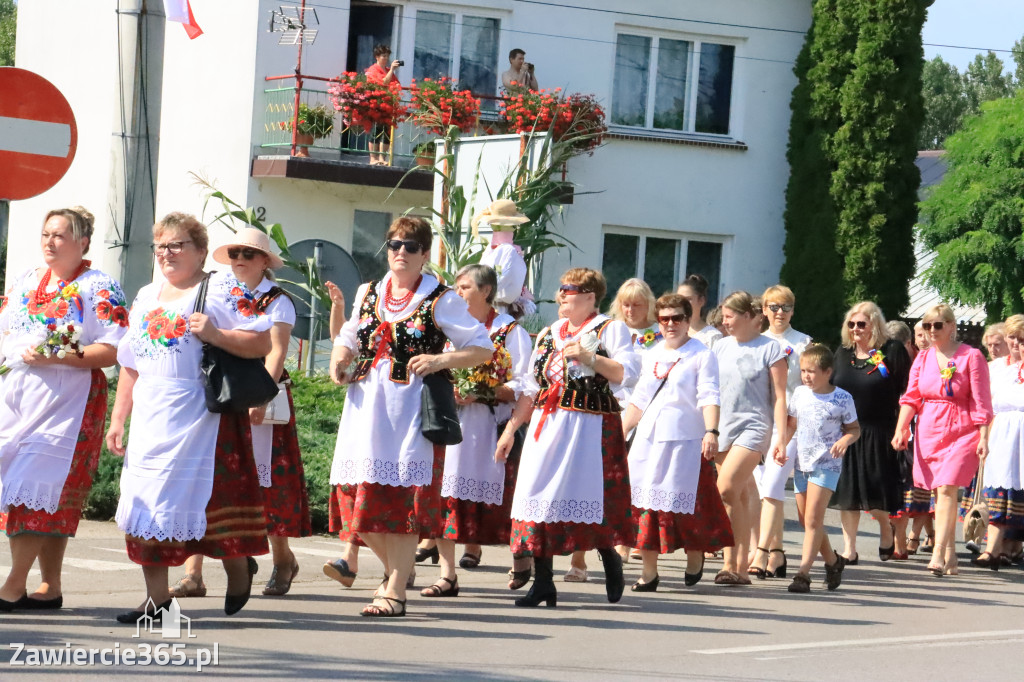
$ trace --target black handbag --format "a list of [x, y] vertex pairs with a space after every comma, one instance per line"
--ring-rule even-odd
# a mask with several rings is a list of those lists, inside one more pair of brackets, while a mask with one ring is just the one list
[[463, 439], [454, 396], [454, 387], [447, 376], [447, 372], [436, 372], [423, 377], [421, 397], [421, 433], [431, 442], [440, 445], [455, 445], [461, 443]]
[[[201, 363], [202, 380], [204, 384], [206, 407], [212, 413], [243, 413], [250, 408], [267, 404], [279, 393], [279, 387], [267, 371], [261, 358], [241, 358], [213, 345], [204, 342]], [[206, 275], [197, 294], [194, 312], [203, 313], [210, 275]]]

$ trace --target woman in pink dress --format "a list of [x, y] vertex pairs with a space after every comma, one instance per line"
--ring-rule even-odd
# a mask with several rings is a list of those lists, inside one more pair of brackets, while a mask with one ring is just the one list
[[993, 414], [987, 363], [980, 351], [957, 341], [955, 318], [949, 306], [941, 304], [928, 309], [921, 325], [930, 336], [931, 346], [917, 356], [912, 366], [906, 392], [900, 401], [901, 411], [892, 444], [896, 450], [905, 449], [910, 436], [910, 424], [914, 415], [918, 417], [915, 439], [914, 482], [917, 487], [936, 491], [935, 548], [928, 568], [935, 576], [954, 575], [958, 572], [954, 538], [958, 489], [970, 483], [987, 454], [987, 430]]

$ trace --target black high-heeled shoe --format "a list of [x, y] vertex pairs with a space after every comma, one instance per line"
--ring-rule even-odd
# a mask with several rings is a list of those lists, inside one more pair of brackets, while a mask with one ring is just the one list
[[706, 558], [702, 555], [701, 565], [699, 570], [695, 573], [692, 574], [684, 571], [684, 584], [690, 588], [700, 582], [703, 577], [704, 570], [704, 566], [706, 562]]
[[651, 581], [645, 582], [637, 581], [631, 588], [632, 591], [637, 592], [656, 592], [660, 581], [660, 576], [655, 576]]
[[158, 605], [154, 605], [154, 611], [149, 613], [148, 609], [131, 611], [120, 614], [116, 617], [117, 622], [124, 624], [136, 624], [138, 620], [144, 616], [150, 616], [154, 622], [162, 622], [162, 617], [163, 613], [170, 608], [173, 600], [173, 598]]
[[225, 594], [224, 611], [226, 615], [233, 615], [241, 610], [246, 604], [251, 596], [251, 592], [253, 577], [258, 571], [258, 565], [253, 557], [247, 557], [248, 579], [248, 586], [246, 592], [241, 595], [235, 595]]
[[785, 553], [783, 549], [772, 549], [768, 552], [777, 552], [783, 554], [783, 563], [773, 571], [767, 569], [767, 563], [766, 566], [765, 575], [769, 578], [786, 578], [787, 575], [788, 563]]
[[601, 548], [598, 551], [604, 565], [604, 569], [606, 576], [606, 590], [607, 598], [610, 603], [617, 603], [621, 598], [625, 588], [625, 584], [623, 572], [623, 564], [621, 556], [612, 548]]
[[422, 563], [429, 559], [430, 559], [432, 564], [437, 564], [439, 561], [439, 551], [436, 545], [429, 549], [417, 548], [415, 556], [415, 563]]
[[765, 557], [765, 564], [764, 568], [751, 564], [748, 568], [748, 575], [755, 575], [760, 580], [764, 580], [768, 575], [767, 567], [770, 556], [770, 550], [766, 548], [756, 547], [757, 551], [762, 553]]
[[517, 607], [537, 607], [542, 601], [549, 607], [557, 607], [557, 592], [553, 580], [553, 562], [551, 558], [534, 558], [535, 579], [528, 593], [514, 602]]

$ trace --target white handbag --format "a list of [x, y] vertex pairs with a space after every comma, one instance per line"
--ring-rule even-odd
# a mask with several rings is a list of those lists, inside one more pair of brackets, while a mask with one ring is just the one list
[[291, 417], [287, 388], [285, 383], [278, 383], [279, 392], [267, 405], [263, 423], [271, 425], [288, 424]]

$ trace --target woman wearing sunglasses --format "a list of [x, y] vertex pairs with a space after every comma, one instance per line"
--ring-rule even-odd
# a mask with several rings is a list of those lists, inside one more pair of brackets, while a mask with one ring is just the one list
[[898, 340], [888, 338], [884, 318], [878, 306], [870, 302], [860, 302], [847, 311], [841, 332], [842, 344], [835, 354], [833, 384], [852, 394], [862, 434], [847, 450], [837, 488], [828, 507], [840, 510], [844, 541], [844, 560], [849, 565], [857, 565], [859, 561], [856, 542], [861, 513], [867, 510], [878, 523], [880, 537], [879, 556], [885, 562], [895, 553], [894, 535], [888, 517], [903, 507], [903, 490], [898, 455], [890, 442], [899, 412], [899, 399], [906, 386], [910, 363], [906, 350]]
[[[362, 285], [355, 296], [352, 313], [334, 342], [330, 370], [335, 383], [348, 386], [330, 478], [333, 492], [331, 517], [342, 525], [332, 524], [332, 532], [357, 533], [385, 565], [386, 577], [361, 615], [372, 617], [393, 617], [406, 615], [406, 592], [419, 537], [442, 537], [444, 517], [440, 492], [445, 446], [433, 444], [421, 432], [421, 395], [424, 376], [449, 369], [474, 367], [489, 361], [495, 349], [485, 327], [469, 313], [466, 301], [425, 271], [433, 235], [429, 223], [422, 218], [405, 216], [392, 222], [386, 237], [389, 271], [381, 281]], [[454, 350], [442, 352], [449, 340]]]
[[626, 325], [598, 313], [597, 306], [607, 292], [603, 274], [587, 268], [574, 268], [563, 274], [557, 298], [560, 319], [539, 333], [530, 362], [532, 373], [523, 379], [523, 392], [498, 443], [495, 457], [502, 462], [512, 449], [516, 430], [529, 420], [512, 507], [512, 553], [530, 552], [534, 554], [535, 579], [529, 593], [515, 602], [517, 606], [536, 607], [542, 602], [555, 607], [557, 599], [552, 570], [553, 556], [597, 548], [604, 563], [607, 599], [614, 604], [620, 599], [624, 587], [621, 558], [614, 548], [617, 544], [631, 546], [634, 536], [630, 515], [630, 490], [619, 404], [613, 395], [621, 385], [634, 386], [641, 366]]
[[[247, 293], [241, 306], [256, 315], [265, 315], [274, 323], [270, 330], [272, 349], [265, 359], [266, 369], [276, 382], [282, 383], [289, 406], [288, 423], [271, 425], [262, 423], [268, 406], [249, 409], [253, 450], [265, 511], [274, 567], [262, 594], [269, 596], [287, 595], [299, 567], [289, 546], [288, 537], [308, 537], [312, 532], [305, 477], [298, 444], [291, 390], [291, 382], [284, 367], [291, 331], [296, 319], [294, 304], [273, 279], [272, 270], [284, 264], [271, 250], [269, 236], [256, 228], [246, 228], [237, 232], [230, 243], [221, 246], [212, 253], [216, 262], [231, 266], [232, 273]], [[189, 557], [185, 565], [186, 574], [170, 589], [175, 597], [204, 597], [207, 590], [202, 577], [203, 555]]]
[[[787, 561], [783, 549], [784, 504], [786, 483], [792, 474], [797, 457], [797, 443], [794, 435], [787, 446], [785, 464], [779, 465], [772, 457], [755, 469], [755, 478], [761, 499], [760, 527], [758, 537], [759, 541], [749, 571], [759, 578], [787, 577]], [[791, 326], [795, 305], [795, 296], [790, 288], [782, 285], [775, 285], [767, 289], [762, 296], [762, 313], [769, 323], [769, 327], [763, 335], [777, 342], [785, 354], [788, 365], [786, 392], [787, 405], [796, 387], [801, 386], [800, 357], [803, 351], [811, 342], [810, 336], [796, 330]]]
[[636, 428], [635, 440], [629, 454], [629, 470], [632, 493], [632, 515], [637, 537], [635, 547], [641, 552], [643, 567], [641, 578], [631, 588], [638, 592], [656, 591], [659, 585], [658, 554], [668, 554], [685, 547], [687, 561], [683, 582], [693, 587], [703, 576], [704, 554], [733, 544], [729, 521], [718, 490], [714, 459], [718, 449], [719, 396], [718, 365], [714, 353], [688, 335], [691, 307], [687, 299], [677, 294], [667, 294], [656, 300], [657, 321], [664, 340], [644, 355], [642, 374], [623, 416], [624, 433]]
[[935, 546], [928, 570], [935, 576], [956, 575], [955, 530], [958, 489], [969, 484], [988, 454], [988, 425], [992, 418], [992, 403], [987, 363], [980, 351], [956, 340], [955, 316], [948, 306], [940, 304], [929, 309], [923, 317], [922, 326], [931, 338], [931, 347], [916, 358], [910, 371], [906, 392], [900, 401], [901, 407], [892, 442], [894, 449], [906, 449], [909, 440], [911, 420], [917, 414], [917, 428], [915, 437], [914, 480], [917, 487], [936, 491]]

